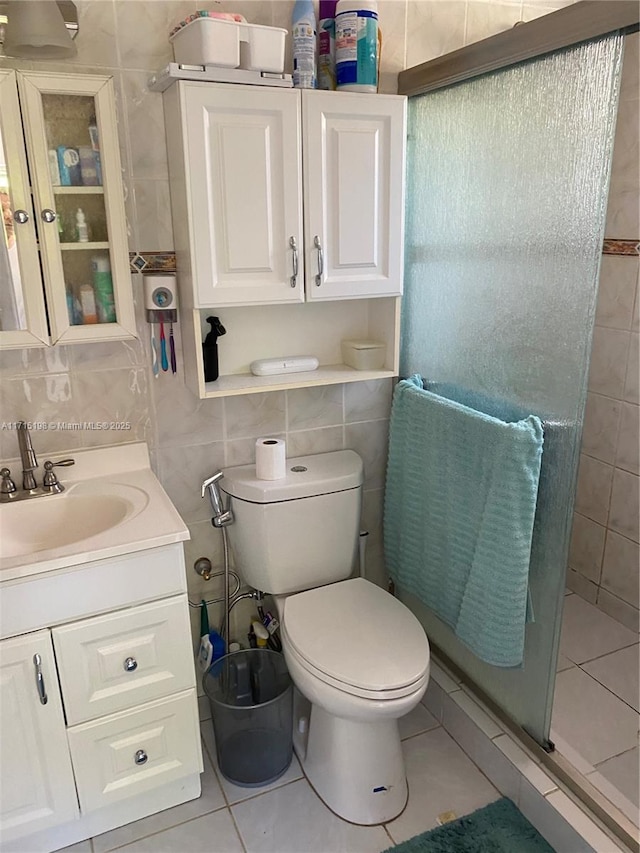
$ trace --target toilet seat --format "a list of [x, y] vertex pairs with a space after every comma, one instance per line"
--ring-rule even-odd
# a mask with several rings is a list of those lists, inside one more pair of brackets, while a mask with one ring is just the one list
[[281, 631], [289, 653], [307, 670], [321, 680], [351, 695], [378, 700], [393, 699], [407, 696], [423, 687], [429, 672], [429, 647], [425, 632], [415, 616], [403, 604], [375, 585], [361, 578], [355, 578], [288, 596], [284, 602]]

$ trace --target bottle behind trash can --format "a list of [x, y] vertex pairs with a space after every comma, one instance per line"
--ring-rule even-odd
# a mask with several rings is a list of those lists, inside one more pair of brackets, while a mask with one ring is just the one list
[[336, 33], [335, 49], [337, 90], [376, 93], [378, 85], [378, 14], [376, 0], [339, 0], [336, 9], [335, 27]]
[[317, 54], [316, 31], [316, 19], [312, 0], [296, 0], [293, 10], [292, 17], [293, 76], [293, 86], [300, 88], [317, 88], [316, 58]]

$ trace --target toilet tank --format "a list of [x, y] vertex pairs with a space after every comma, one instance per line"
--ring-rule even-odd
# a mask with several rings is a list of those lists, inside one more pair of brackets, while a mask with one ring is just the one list
[[360, 456], [351, 449], [288, 459], [286, 477], [276, 480], [260, 480], [256, 478], [255, 464], [225, 469], [219, 486], [228, 497], [229, 506], [234, 514], [234, 522], [226, 528], [235, 559], [235, 567], [243, 580], [253, 587], [272, 594], [288, 594], [345, 579], [352, 573], [357, 553], [360, 523], [363, 465]]

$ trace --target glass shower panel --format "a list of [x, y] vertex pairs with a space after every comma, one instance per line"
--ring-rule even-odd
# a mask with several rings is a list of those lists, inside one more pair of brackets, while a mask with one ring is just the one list
[[536, 414], [544, 421], [545, 441], [530, 571], [530, 589], [535, 620], [527, 625], [524, 667], [505, 671], [481, 662], [454, 636], [453, 632], [418, 600], [399, 594], [419, 616], [433, 642], [523, 728], [542, 744], [548, 737], [567, 558], [605, 215], [622, 53], [622, 37], [612, 35], [410, 100], [405, 297], [403, 301], [401, 376], [419, 372], [439, 393], [467, 402], [472, 399], [490, 414]]

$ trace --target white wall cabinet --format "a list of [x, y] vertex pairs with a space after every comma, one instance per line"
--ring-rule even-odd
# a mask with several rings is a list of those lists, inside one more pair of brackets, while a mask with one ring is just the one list
[[402, 97], [309, 91], [302, 91], [306, 278], [306, 293], [309, 300], [349, 299], [401, 295], [403, 282], [403, 260], [406, 99]]
[[[3, 205], [3, 228], [0, 232], [0, 277], [8, 283], [0, 289], [0, 348], [30, 347], [136, 337], [122, 181], [112, 78], [101, 76], [0, 70], [0, 189]], [[97, 296], [97, 315], [87, 310], [82, 314], [80, 287], [94, 284], [93, 262], [111, 275], [113, 296], [102, 300]], [[88, 228], [87, 239], [80, 240], [76, 226], [78, 208], [83, 211]]]
[[[14, 851], [53, 851], [199, 796], [202, 762], [195, 675], [182, 547], [179, 543], [127, 556], [125, 576], [132, 570], [141, 578], [143, 592], [129, 586], [129, 606], [123, 606], [118, 581], [124, 570], [123, 558], [98, 561], [49, 577], [36, 575], [3, 587], [2, 609], [13, 612], [13, 619], [1, 621], [0, 634], [19, 633], [0, 642], [0, 838]], [[42, 676], [41, 689], [37, 682], [36, 654]], [[75, 593], [71, 598], [64, 593], [69, 580]], [[52, 627], [25, 633], [46, 621]], [[79, 604], [87, 618], [79, 619]]]
[[[396, 375], [398, 367], [398, 297], [402, 294], [406, 115], [406, 97], [311, 91], [179, 81], [166, 90], [163, 96], [169, 160], [173, 220], [183, 321], [181, 330], [187, 383], [199, 397], [250, 393], [278, 388], [337, 383]], [[381, 371], [358, 372], [343, 365], [340, 344], [344, 338], [374, 338], [387, 344], [387, 359]], [[316, 355], [320, 371], [255, 378], [248, 371], [252, 360], [290, 355]], [[204, 383], [201, 344], [207, 332], [206, 315], [218, 314], [228, 333], [219, 343], [220, 378], [214, 383]]]
[[[79, 812], [50, 633], [44, 630], [2, 641], [0, 647], [0, 837], [5, 842], [76, 819]], [[41, 679], [39, 690], [37, 679], [38, 671]]]

